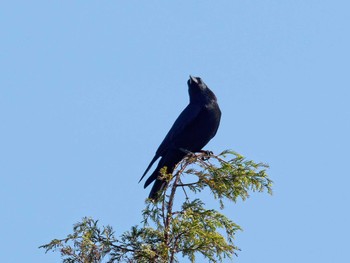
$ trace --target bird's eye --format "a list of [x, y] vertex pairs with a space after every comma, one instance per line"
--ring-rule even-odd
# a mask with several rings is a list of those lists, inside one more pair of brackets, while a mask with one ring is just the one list
[[203, 83], [202, 82], [201, 78], [198, 77], [197, 79], [199, 83]]

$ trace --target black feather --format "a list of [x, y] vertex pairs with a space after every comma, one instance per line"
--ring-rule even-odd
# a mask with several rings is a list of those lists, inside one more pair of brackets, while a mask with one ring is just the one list
[[145, 188], [154, 181], [155, 182], [148, 198], [155, 199], [161, 194], [165, 185], [164, 181], [158, 178], [160, 169], [167, 166], [167, 173], [172, 173], [177, 163], [181, 161], [185, 157], [186, 153], [182, 149], [192, 152], [198, 152], [214, 137], [220, 124], [221, 112], [215, 95], [200, 78], [190, 76], [188, 83], [190, 101], [188, 105], [182, 112], [176, 120], [157, 150], [155, 155], [140, 180], [142, 180], [156, 160], [161, 157], [156, 169], [146, 181], [144, 186]]

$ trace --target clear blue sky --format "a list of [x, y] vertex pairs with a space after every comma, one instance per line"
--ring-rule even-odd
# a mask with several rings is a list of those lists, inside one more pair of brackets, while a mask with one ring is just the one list
[[2, 262], [59, 262], [59, 253], [44, 254], [37, 246], [71, 233], [72, 225], [84, 216], [92, 216], [104, 224], [110, 224], [120, 233], [141, 221], [140, 211], [148, 194], [137, 182], [172, 123], [188, 102], [186, 82], [189, 74], [201, 76], [216, 94], [223, 113], [218, 135], [205, 147], [217, 153], [225, 149], [233, 149], [250, 159], [270, 163], [270, 177], [275, 181], [274, 196], [254, 193], [247, 202], [227, 205], [226, 214], [245, 229], [237, 236], [236, 243], [242, 250], [234, 261], [241, 263], [350, 262], [348, 250], [350, 230], [349, 197], [350, 69], [349, 0], [240, 1], [73, 1], [65, 1], [3, 1], [0, 5], [0, 187], [0, 234], [0, 257]]

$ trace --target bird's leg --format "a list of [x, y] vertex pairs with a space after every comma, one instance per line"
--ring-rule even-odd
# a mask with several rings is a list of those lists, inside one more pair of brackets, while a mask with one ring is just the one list
[[[205, 161], [209, 159], [212, 154], [213, 156], [213, 152], [208, 150], [200, 150], [195, 152], [200, 153], [202, 154], [201, 158], [204, 162]], [[195, 153], [183, 148], [179, 148], [179, 150], [187, 154], [187, 155], [194, 156], [195, 154]]]
[[194, 155], [194, 153], [188, 150], [183, 148], [179, 148], [179, 150], [187, 154], [188, 155]]
[[208, 150], [201, 150], [197, 152], [208, 154], [206, 155], [213, 155], [213, 152]]
[[195, 161], [197, 158], [196, 154], [195, 153], [183, 148], [179, 148], [180, 151], [186, 154], [186, 157], [190, 159], [194, 158]]

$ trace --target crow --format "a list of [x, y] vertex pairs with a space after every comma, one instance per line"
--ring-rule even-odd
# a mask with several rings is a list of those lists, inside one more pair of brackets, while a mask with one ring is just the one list
[[160, 157], [161, 158], [155, 170], [145, 182], [144, 189], [155, 180], [155, 182], [148, 197], [153, 200], [157, 200], [161, 194], [166, 184], [165, 181], [159, 178], [161, 168], [167, 167], [167, 173], [172, 173], [176, 165], [185, 157], [188, 152], [199, 152], [215, 135], [219, 127], [221, 116], [221, 112], [215, 95], [199, 77], [194, 77], [190, 75], [188, 81], [189, 103], [176, 120], [157, 150], [154, 157], [145, 171], [139, 182], [142, 180], [156, 160]]

